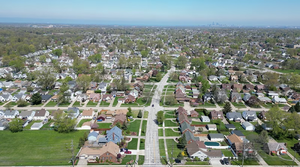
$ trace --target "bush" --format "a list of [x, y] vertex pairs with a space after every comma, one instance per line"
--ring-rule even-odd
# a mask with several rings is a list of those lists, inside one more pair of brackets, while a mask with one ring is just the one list
[[17, 106], [20, 107], [25, 107], [29, 104], [27, 102], [23, 100], [19, 100]]
[[101, 93], [103, 91], [99, 90], [96, 90], [95, 93]]

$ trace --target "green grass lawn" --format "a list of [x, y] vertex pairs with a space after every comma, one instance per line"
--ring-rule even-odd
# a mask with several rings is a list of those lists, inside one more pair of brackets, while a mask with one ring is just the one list
[[203, 125], [210, 124], [210, 122], [204, 122], [192, 121], [191, 125]]
[[49, 101], [45, 106], [46, 107], [54, 107], [58, 104], [57, 103], [53, 101]]
[[45, 124], [44, 124], [40, 130], [52, 130], [50, 126], [51, 123], [55, 121], [51, 120], [49, 121]]
[[216, 107], [215, 104], [209, 103], [210, 102], [206, 102], [202, 105], [197, 106], [200, 107], [212, 108]]
[[172, 149], [173, 151], [173, 157], [176, 158], [179, 153], [182, 152], [178, 147], [177, 149], [177, 143], [172, 139], [166, 139], [166, 142], [168, 153], [169, 158], [172, 154]]
[[299, 74], [300, 72], [300, 70], [286, 69], [273, 69], [271, 70], [283, 73], [295, 73]]
[[[269, 155], [264, 152], [260, 151], [259, 153], [260, 155], [268, 165], [286, 165], [284, 166], [293, 165], [298, 165], [292, 161], [286, 161], [280, 158], [276, 155], [275, 156]], [[281, 155], [281, 157], [285, 159], [292, 160], [288, 155]]]
[[139, 110], [132, 110], [132, 114], [133, 118], [137, 118], [137, 116], [139, 112]]
[[61, 104], [57, 105], [60, 107], [67, 107], [72, 103], [67, 103], [69, 102]]
[[158, 136], [161, 136], [162, 138], [163, 134], [163, 129], [158, 129]]
[[222, 150], [223, 155], [226, 157], [233, 157], [232, 151], [230, 150]]
[[117, 165], [126, 165], [126, 163], [131, 161], [131, 160], [135, 161], [136, 159], [136, 155], [127, 155], [123, 158], [122, 159], [122, 163]]
[[140, 148], [138, 149], [143, 150], [145, 149], [145, 139], [140, 139]]
[[265, 103], [267, 104], [262, 104], [262, 106], [266, 108], [270, 108], [274, 106], [273, 105], [272, 103]]
[[124, 103], [120, 106], [123, 107], [138, 107], [139, 106], [136, 102], [134, 103]]
[[130, 122], [129, 126], [128, 124], [128, 129], [132, 132], [137, 132], [138, 133], [140, 126], [141, 120], [135, 120], [132, 122]]
[[81, 107], [80, 102], [77, 101], [73, 103], [72, 107]]
[[145, 159], [144, 155], [139, 155], [138, 161], [138, 165], [143, 165], [144, 163], [144, 157]]
[[83, 124], [83, 123], [91, 121], [90, 119], [83, 119], [78, 123], [77, 127], [81, 127]]
[[292, 139], [290, 138], [286, 138], [282, 140], [277, 140], [277, 142], [282, 142], [287, 144], [288, 152], [294, 156], [300, 161], [300, 154], [299, 154], [292, 149], [292, 148], [294, 145], [295, 144], [299, 142], [297, 139], [293, 138]]
[[143, 118], [148, 118], [149, 111], [148, 113], [148, 111], [144, 111], [144, 112]]
[[[165, 134], [167, 137], [170, 136], [180, 136], [180, 133], [179, 132], [175, 132], [171, 129], [165, 129]], [[175, 128], [175, 130], [176, 130], [176, 129]]]
[[79, 139], [86, 131], [77, 131], [69, 133], [60, 133], [53, 131], [44, 131], [40, 130], [38, 131], [25, 131], [16, 133], [12, 133], [9, 131], [0, 131], [0, 165], [7, 166], [49, 166], [58, 165], [56, 166], [65, 165], [70, 165], [68, 162], [70, 161], [72, 154], [66, 150], [66, 143], [70, 144], [73, 139], [75, 149], [75, 155], [79, 150], [77, 147]]
[[146, 132], [147, 124], [147, 120], [143, 120], [142, 125], [141, 136], [145, 136]]
[[125, 98], [123, 97], [115, 97], [113, 104], [113, 108], [114, 107], [118, 104], [118, 99], [121, 98]]
[[179, 103], [172, 105], [163, 105], [162, 101], [161, 103], [160, 101], [160, 105], [166, 107], [177, 107], [182, 106], [183, 108], [184, 104], [185, 103]]
[[[257, 160], [253, 159], [245, 159], [244, 161], [244, 165], [259, 165], [259, 162]], [[231, 161], [231, 165], [242, 165], [242, 160], [234, 160], [236, 161]]]
[[168, 111], [166, 112], [165, 113], [165, 118], [177, 118], [177, 116], [176, 116], [174, 111]]
[[99, 106], [102, 107], [107, 107], [111, 104], [105, 101], [101, 101]]
[[99, 126], [99, 128], [104, 128], [102, 129], [109, 128], [113, 128], [111, 127], [112, 123], [97, 123]]
[[173, 122], [174, 121], [169, 120], [165, 120], [165, 127], [178, 127], [179, 125], [178, 124]]
[[96, 107], [98, 103], [98, 102], [89, 101], [86, 106], [87, 107]]
[[136, 138], [132, 138], [132, 140], [128, 143], [127, 147], [128, 149], [132, 149], [136, 150], [137, 149], [137, 145], [138, 139]]
[[209, 162], [207, 161], [188, 161], [184, 164], [187, 165], [209, 165]]
[[233, 106], [237, 107], [238, 108], [245, 108], [246, 107], [242, 102], [236, 103], [238, 102], [231, 102]]
[[159, 148], [161, 159], [161, 163], [164, 165], [168, 164], [167, 163], [166, 159], [166, 155], [164, 143], [164, 139], [159, 139]]
[[30, 105], [33, 107], [41, 107], [45, 104], [43, 103], [36, 105]]
[[17, 103], [15, 102], [11, 102], [7, 103], [4, 107], [11, 106], [12, 107], [17, 105]]

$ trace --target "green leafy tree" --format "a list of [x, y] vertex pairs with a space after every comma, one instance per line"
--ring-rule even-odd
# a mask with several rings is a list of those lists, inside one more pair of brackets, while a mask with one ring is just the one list
[[294, 107], [294, 108], [296, 112], [300, 112], [300, 103], [298, 101], [295, 106]]
[[141, 51], [141, 54], [143, 58], [146, 58], [148, 55], [149, 51], [148, 50], [145, 50]]
[[56, 55], [60, 57], [62, 54], [62, 49], [55, 49], [57, 50], [53, 50], [52, 52], [55, 56]]
[[162, 124], [163, 123], [165, 119], [164, 115], [164, 111], [160, 111], [158, 112], [157, 113], [157, 122], [158, 124]]
[[32, 95], [31, 100], [32, 105], [36, 105], [41, 104], [42, 100], [42, 98], [40, 94], [38, 93], [36, 93]]
[[156, 75], [156, 79], [155, 79], [158, 83], [162, 78], [162, 77], [161, 73], [159, 73]]
[[[295, 107], [296, 106], [291, 106], [288, 111], [289, 112], [291, 113], [296, 112]], [[297, 103], [296, 102], [296, 104], [297, 104]]]
[[126, 131], [128, 129], [127, 125], [128, 124], [124, 121], [122, 125], [122, 130]]
[[6, 81], [13, 81], [13, 77], [12, 76], [9, 72], [8, 75], [7, 73], [5, 77]]
[[142, 111], [140, 109], [139, 112], [137, 116], [138, 118], [142, 118]]
[[73, 119], [67, 115], [67, 113], [62, 112], [57, 114], [54, 117], [54, 130], [58, 131], [60, 133], [68, 133], [74, 130], [74, 129], [76, 125], [77, 121], [76, 117], [75, 119]]
[[121, 123], [119, 122], [118, 122], [114, 125], [121, 129], [122, 127]]
[[18, 132], [23, 131], [23, 121], [19, 118], [15, 118], [10, 122], [9, 123], [9, 130], [14, 133]]
[[179, 56], [175, 64], [176, 67], [180, 69], [184, 69], [187, 62], [187, 58], [184, 56]]
[[183, 156], [181, 152], [179, 152], [177, 156], [177, 159], [180, 163], [182, 161], [184, 157]]
[[69, 99], [66, 98], [68, 94], [66, 92], [69, 88], [68, 84], [66, 83], [68, 82], [63, 82], [60, 88], [59, 95], [58, 93], [59, 97], [59, 103], [63, 104], [68, 102]]
[[90, 85], [91, 79], [92, 78], [88, 75], [82, 75], [80, 76], [76, 79], [76, 81], [77, 85], [82, 88], [83, 92], [86, 92]]
[[128, 112], [126, 113], [127, 117], [128, 117], [132, 116], [132, 110], [130, 106], [128, 109]]
[[20, 107], [24, 107], [28, 105], [28, 103], [24, 100], [20, 100], [17, 102], [17, 106]]
[[260, 133], [259, 137], [260, 136], [261, 143], [268, 143], [269, 141], [269, 139], [268, 132], [264, 130]]
[[43, 89], [47, 90], [52, 89], [55, 82], [56, 78], [54, 75], [53, 70], [49, 68], [45, 68], [39, 72], [37, 78], [38, 76], [38, 82], [42, 87]]
[[225, 114], [232, 111], [232, 110], [231, 106], [229, 102], [225, 102], [225, 104], [222, 111], [224, 112], [222, 113], [226, 113]]
[[177, 147], [181, 149], [184, 149], [187, 144], [186, 138], [184, 133], [182, 136], [182, 137], [179, 138], [178, 141]]
[[102, 56], [101, 54], [96, 54], [91, 56], [90, 57], [89, 55], [88, 60], [94, 63], [98, 63], [101, 62]]

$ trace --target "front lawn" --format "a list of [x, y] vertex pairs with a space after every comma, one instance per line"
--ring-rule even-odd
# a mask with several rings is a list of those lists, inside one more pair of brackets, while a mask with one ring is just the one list
[[118, 104], [118, 99], [121, 98], [125, 98], [123, 97], [115, 97], [113, 104], [113, 108], [114, 107]]
[[284, 166], [293, 165], [298, 165], [295, 162], [291, 161], [286, 161], [282, 159], [293, 160], [287, 155], [282, 155], [280, 156], [284, 159], [279, 158], [276, 154], [275, 156], [269, 155], [264, 152], [260, 151], [259, 155], [260, 153], [260, 155], [268, 165], [280, 165]]
[[210, 122], [202, 122], [196, 121], [192, 121], [191, 125], [203, 125], [210, 124]]
[[140, 148], [138, 149], [143, 150], [145, 149], [145, 139], [140, 139]]
[[145, 156], [143, 155], [139, 155], [138, 161], [138, 165], [143, 165], [144, 164], [144, 160]]
[[3, 166], [51, 166], [72, 165], [69, 163], [72, 153], [66, 150], [66, 144], [70, 145], [71, 141], [73, 140], [75, 148], [75, 155], [79, 150], [77, 147], [79, 139], [87, 131], [76, 131], [69, 133], [59, 133], [55, 131], [43, 130], [37, 131], [25, 131], [16, 133], [12, 133], [9, 131], [0, 131], [0, 165]]
[[[258, 161], [254, 159], [245, 159], [244, 161], [244, 165], [260, 165]], [[242, 160], [233, 160], [235, 161], [231, 161], [231, 165], [242, 165]]]
[[173, 122], [174, 121], [169, 120], [165, 120], [165, 127], [178, 127], [179, 125], [178, 124]]
[[188, 161], [184, 164], [187, 165], [210, 165], [208, 161]]
[[222, 150], [223, 155], [226, 157], [233, 157], [232, 151], [230, 150]]
[[15, 102], [11, 102], [7, 103], [4, 107], [10, 106], [11, 107], [16, 106], [18, 104]]
[[149, 111], [148, 113], [148, 111], [144, 111], [144, 114], [143, 118], [148, 118]]
[[133, 160], [134, 162], [136, 159], [136, 155], [127, 155], [123, 158], [122, 159], [122, 163], [120, 164], [115, 164], [118, 165], [126, 165], [128, 161], [129, 162]]
[[135, 132], [138, 133], [140, 126], [141, 120], [135, 120], [132, 122], [130, 122], [129, 126], [128, 124], [128, 128], [131, 132]]
[[293, 138], [292, 139], [290, 138], [284, 138], [286, 139], [278, 140], [276, 141], [278, 142], [282, 142], [287, 144], [288, 152], [292, 154], [294, 156], [300, 161], [300, 155], [291, 148], [295, 146], [293, 145], [299, 142], [297, 139]]
[[137, 145], [138, 139], [136, 138], [132, 138], [132, 140], [128, 143], [127, 148], [130, 149], [136, 150], [137, 149]]
[[145, 136], [146, 132], [147, 124], [147, 120], [143, 120], [142, 125], [141, 136]]
[[245, 103], [239, 102], [240, 103], [235, 102], [231, 102], [233, 106], [234, 106], [238, 108], [245, 108], [247, 107], [243, 104]]
[[163, 129], [158, 129], [158, 136], [162, 137], [163, 135]]
[[87, 107], [96, 107], [98, 103], [98, 102], [89, 101], [86, 106]]
[[99, 106], [102, 107], [107, 107], [111, 104], [106, 102], [107, 101], [101, 101]]
[[166, 137], [171, 136], [180, 136], [180, 132], [175, 132], [171, 129], [165, 129], [165, 133]]
[[177, 118], [177, 116], [176, 116], [174, 111], [168, 111], [166, 112], [165, 113], [165, 118]]
[[200, 107], [209, 108], [213, 108], [216, 107], [215, 104], [209, 103], [210, 102], [206, 102], [202, 105], [197, 106]]
[[81, 107], [80, 102], [77, 101], [73, 103], [72, 107]]
[[78, 123], [77, 127], [80, 127], [86, 122], [92, 121], [89, 119], [83, 119]]
[[49, 101], [45, 106], [46, 107], [54, 107], [58, 104], [57, 103], [53, 101]]
[[179, 153], [183, 151], [181, 150], [177, 147], [177, 143], [172, 139], [166, 139], [166, 142], [169, 158], [173, 153], [173, 157], [176, 158]]

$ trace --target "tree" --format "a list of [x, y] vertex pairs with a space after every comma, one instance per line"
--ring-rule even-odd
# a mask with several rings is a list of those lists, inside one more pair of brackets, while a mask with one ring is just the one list
[[52, 52], [54, 55], [61, 56], [62, 54], [62, 50], [60, 49], [55, 49], [57, 50], [53, 50]]
[[9, 72], [8, 75], [7, 73], [5, 77], [6, 81], [13, 81], [13, 77], [12, 76]]
[[251, 96], [247, 102], [246, 103], [248, 106], [253, 107], [259, 107], [260, 105], [260, 100], [255, 96]]
[[159, 82], [162, 78], [161, 72], [160, 74], [159, 72], [156, 76], [156, 81]]
[[9, 130], [14, 133], [19, 132], [23, 130], [23, 121], [19, 118], [15, 118], [10, 122], [9, 123]]
[[180, 163], [182, 161], [184, 157], [183, 156], [181, 152], [179, 152], [177, 156], [177, 159]]
[[77, 82], [78, 86], [82, 88], [83, 92], [87, 92], [86, 91], [89, 87], [90, 86], [91, 78], [89, 75], [83, 75], [79, 76], [76, 80], [76, 84]]
[[282, 110], [276, 105], [269, 109], [269, 110], [266, 114], [266, 119], [269, 120], [269, 126], [273, 128], [274, 129], [270, 132], [272, 133], [274, 137], [279, 138], [283, 138], [287, 136], [287, 131], [282, 128], [283, 124], [284, 126], [283, 121], [286, 117], [286, 113]]
[[31, 100], [32, 105], [36, 105], [41, 104], [42, 100], [42, 98], [40, 94], [38, 93], [36, 93], [32, 95]]
[[41, 63], [45, 63], [47, 58], [46, 57], [45, 55], [41, 55], [39, 58], [39, 59]]
[[264, 72], [264, 84], [268, 86], [273, 85], [277, 85], [278, 83], [279, 78], [279, 74], [277, 73], [270, 72], [266, 72], [265, 74]]
[[180, 69], [184, 69], [186, 65], [187, 62], [187, 58], [184, 56], [179, 56], [175, 64], [176, 67]]
[[67, 113], [62, 112], [57, 114], [54, 117], [54, 130], [58, 131], [60, 133], [68, 133], [74, 130], [75, 126], [76, 126], [77, 120], [76, 118], [73, 119], [67, 115]]
[[187, 144], [186, 138], [184, 133], [178, 140], [178, 142], [177, 147], [181, 149], [184, 149]]
[[[295, 107], [296, 106], [291, 106], [288, 111], [289, 112], [291, 113], [296, 112]], [[296, 104], [297, 104], [297, 103], [296, 102]]]
[[165, 119], [164, 115], [164, 111], [161, 111], [157, 112], [157, 122], [159, 125], [163, 123]]
[[94, 54], [96, 55], [89, 56], [88, 59], [90, 61], [93, 63], [97, 63], [101, 62], [102, 56], [101, 54]]
[[141, 51], [141, 54], [143, 58], [146, 58], [148, 55], [149, 51], [148, 50], [145, 50]]
[[24, 107], [28, 105], [28, 104], [24, 99], [23, 101], [22, 99], [18, 101], [17, 104], [18, 107]]
[[300, 75], [293, 73], [289, 74], [291, 75], [290, 78], [290, 79], [288, 83], [294, 87], [292, 88], [296, 88], [296, 87], [300, 82]]
[[294, 108], [296, 112], [300, 112], [300, 103], [298, 101], [295, 106], [294, 107]]
[[142, 118], [142, 111], [140, 109], [139, 112], [137, 116], [138, 118]]
[[118, 122], [114, 125], [121, 129], [122, 126], [120, 122]]
[[54, 84], [56, 79], [54, 75], [53, 70], [49, 68], [45, 68], [39, 72], [37, 78], [38, 76], [38, 83], [43, 86], [42, 87], [43, 89], [48, 90], [52, 88]]
[[168, 96], [164, 97], [166, 98], [162, 97], [165, 99], [165, 104], [167, 105], [171, 105], [171, 106], [177, 103], [177, 101], [174, 96], [175, 95], [170, 95]]
[[126, 122], [124, 121], [122, 125], [122, 130], [126, 131], [128, 128]]
[[68, 84], [66, 83], [68, 82], [63, 82], [60, 88], [59, 95], [58, 93], [59, 97], [59, 101], [58, 99], [59, 103], [63, 104], [68, 102], [68, 99], [66, 99], [67, 95], [66, 92], [69, 88]]
[[33, 87], [29, 86], [27, 88], [27, 92], [31, 92], [35, 89]]
[[193, 67], [194, 66], [195, 67], [197, 71], [203, 70], [207, 67], [205, 63], [205, 60], [202, 56], [202, 58], [195, 58], [191, 60], [191, 66]]
[[224, 114], [231, 112], [232, 110], [231, 106], [229, 102], [225, 102], [225, 103], [224, 107], [222, 111], [224, 112], [222, 113], [226, 113]]
[[260, 133], [259, 137], [260, 136], [261, 143], [268, 143], [269, 141], [268, 132], [265, 130], [264, 130]]

